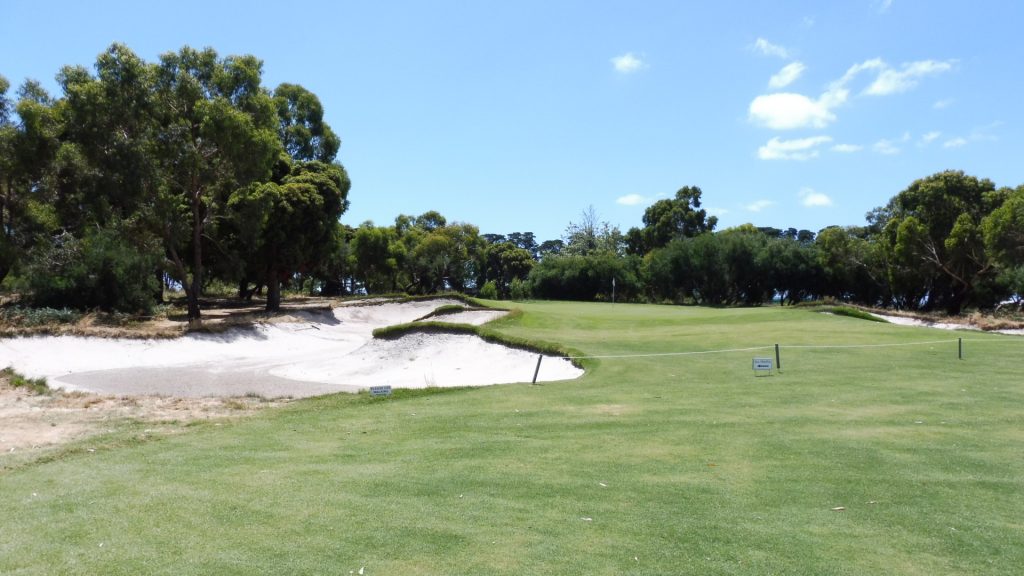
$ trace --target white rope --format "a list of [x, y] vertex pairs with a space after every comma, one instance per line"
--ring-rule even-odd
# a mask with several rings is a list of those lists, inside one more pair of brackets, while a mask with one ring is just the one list
[[[774, 346], [761, 346], [757, 347], [700, 351], [637, 354], [618, 354], [574, 356], [564, 356], [559, 358], [574, 360], [579, 359], [608, 359], [683, 356], [741, 352], [774, 349]], [[878, 344], [821, 345], [779, 345], [779, 350], [788, 349], [852, 349], [861, 348], [865, 349], [878, 348], [915, 346], [941, 344], [956, 343], [959, 339], [942, 340], [900, 343]], [[986, 339], [963, 339], [963, 342], [1001, 342], [1004, 340]]]
[[959, 340], [946, 340], [928, 341], [904, 343], [877, 344], [841, 345], [780, 345], [780, 349], [840, 349], [863, 348], [872, 348], [895, 347], [925, 345], [948, 343], [954, 343]]

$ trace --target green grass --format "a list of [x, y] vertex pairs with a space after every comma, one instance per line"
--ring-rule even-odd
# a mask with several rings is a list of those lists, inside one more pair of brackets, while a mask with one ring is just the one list
[[49, 394], [51, 391], [48, 386], [45, 378], [28, 378], [9, 367], [0, 370], [0, 378], [6, 379], [10, 386], [14, 388], [23, 388], [30, 391], [34, 394]]
[[[390, 399], [343, 395], [310, 399], [239, 422], [199, 425], [186, 434], [80, 453], [0, 474], [0, 574], [348, 574], [365, 566], [364, 574], [653, 574], [920, 575], [1018, 574], [1024, 563], [1024, 443], [1021, 339], [981, 333], [964, 338], [965, 360], [958, 360], [956, 336], [937, 330], [894, 326], [788, 307], [735, 309], [535, 302], [520, 304], [523, 314], [487, 327], [511, 340], [554, 343], [594, 355], [711, 350], [766, 346], [763, 352], [584, 360], [589, 372], [583, 379], [535, 386], [515, 385], [436, 392], [398, 392]], [[781, 343], [783, 371], [755, 378], [749, 360]], [[936, 344], [875, 348], [792, 348], [797, 345], [900, 344], [942, 340]]]
[[874, 315], [861, 309], [848, 306], [837, 306], [833, 307], [825, 307], [820, 311], [840, 316], [844, 316], [858, 319], [883, 323], [888, 323], [886, 319]]

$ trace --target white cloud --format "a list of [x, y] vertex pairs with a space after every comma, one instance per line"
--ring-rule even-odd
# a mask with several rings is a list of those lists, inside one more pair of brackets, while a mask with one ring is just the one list
[[817, 100], [801, 94], [784, 92], [757, 96], [749, 106], [749, 118], [754, 122], [773, 129], [782, 130], [801, 128], [823, 128], [835, 121], [836, 117], [832, 110], [844, 104], [849, 99], [849, 92], [846, 85], [862, 71], [881, 68], [886, 65], [879, 58], [851, 66], [842, 78], [831, 83], [826, 91]]
[[1003, 121], [996, 121], [984, 126], [975, 127], [970, 134], [970, 141], [998, 141], [999, 137], [992, 132], [1003, 125]]
[[789, 57], [789, 52], [786, 48], [771, 43], [763, 38], [758, 37], [753, 47], [755, 51], [757, 51], [764, 55], [777, 57], [785, 59]]
[[948, 61], [942, 62], [931, 60], [926, 60], [904, 64], [900, 71], [887, 67], [881, 71], [873, 83], [865, 90], [865, 94], [872, 95], [888, 95], [907, 91], [916, 86], [920, 78], [927, 76], [939, 74], [951, 70], [955, 61]]
[[878, 13], [883, 14], [887, 13], [890, 9], [892, 5], [894, 0], [878, 0], [877, 3], [878, 8], [877, 9]]
[[803, 205], [807, 207], [825, 207], [833, 205], [830, 197], [823, 193], [818, 192], [809, 187], [805, 187], [800, 190], [799, 194], [802, 199]]
[[784, 67], [777, 73], [770, 78], [769, 83], [769, 87], [775, 89], [784, 88], [798, 79], [802, 74], [806, 68], [803, 63], [797, 61], [789, 64]]
[[921, 136], [920, 140], [919, 145], [924, 146], [928, 145], [935, 141], [941, 136], [941, 132], [937, 131], [931, 131]]
[[775, 204], [775, 202], [767, 200], [759, 200], [745, 206], [744, 205], [744, 209], [750, 212], [759, 212]]
[[837, 144], [830, 149], [835, 152], [844, 153], [852, 153], [857, 152], [863, 149], [863, 146], [859, 145], [849, 144]]
[[[757, 96], [748, 107], [748, 117], [751, 122], [776, 130], [785, 130], [803, 128], [824, 128], [836, 120], [835, 110], [849, 101], [853, 81], [864, 72], [875, 73], [875, 78], [861, 94], [879, 96], [906, 91], [916, 86], [920, 78], [945, 72], [953, 68], [956, 60], [944, 61], [927, 60], [904, 64], [900, 70], [895, 70], [878, 57], [853, 65], [847, 69], [843, 76], [829, 84], [826, 90], [816, 99], [799, 93], [779, 92]], [[797, 79], [804, 70], [803, 63], [794, 62], [772, 77], [769, 84], [774, 88], [779, 88]]]
[[641, 195], [637, 194], [627, 194], [629, 195], [622, 196], [616, 199], [616, 203], [622, 205], [629, 206], [633, 206], [648, 203], [649, 199]]
[[610, 59], [616, 71], [625, 74], [632, 73], [648, 67], [646, 63], [638, 57], [632, 53], [630, 52], [623, 55], [614, 57]]
[[868, 70], [885, 70], [887, 66], [884, 61], [879, 58], [875, 58], [861, 63], [852, 65], [839, 80], [833, 82], [830, 86], [830, 90], [836, 91], [845, 89], [846, 85], [862, 72]]
[[815, 24], [815, 18], [811, 16], [804, 16], [801, 22], [802, 26], [806, 28], [812, 28]]
[[793, 93], [775, 93], [756, 97], [749, 106], [749, 118], [754, 122], [773, 129], [780, 130], [803, 128], [824, 128], [836, 119], [836, 115], [831, 112], [831, 108], [838, 105], [824, 95], [819, 100], [813, 100], [804, 95]]
[[873, 148], [876, 152], [887, 155], [894, 155], [900, 153], [901, 149], [894, 144], [890, 139], [881, 139], [873, 145]]
[[947, 108], [954, 103], [954, 99], [943, 99], [935, 102], [932, 107], [937, 110], [941, 110]]
[[807, 160], [818, 156], [817, 146], [831, 142], [832, 138], [827, 136], [817, 136], [807, 138], [788, 140], [781, 140], [777, 137], [771, 139], [763, 146], [758, 148], [758, 157], [763, 160]]
[[959, 137], [950, 139], [944, 142], [943, 147], [946, 148], [954, 148], [961, 147], [967, 144], [969, 142], [964, 138]]
[[719, 216], [723, 216], [729, 214], [729, 210], [725, 208], [711, 207], [705, 207], [706, 212], [710, 215]]

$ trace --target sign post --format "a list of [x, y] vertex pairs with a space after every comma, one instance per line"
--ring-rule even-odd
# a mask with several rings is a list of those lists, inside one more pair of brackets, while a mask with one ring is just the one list
[[390, 396], [392, 392], [392, 389], [390, 385], [385, 385], [381, 386], [371, 386], [369, 389], [370, 395], [376, 397], [386, 396]]

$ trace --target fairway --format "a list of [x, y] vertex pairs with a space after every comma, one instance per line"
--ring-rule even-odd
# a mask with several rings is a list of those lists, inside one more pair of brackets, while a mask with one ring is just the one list
[[[560, 346], [587, 356], [622, 356], [580, 360], [589, 373], [574, 381], [435, 391], [398, 391], [389, 399], [343, 394], [304, 400], [242, 420], [196, 425], [183, 434], [154, 439], [108, 436], [83, 442], [40, 461], [0, 472], [0, 574], [351, 574], [378, 575], [495, 574], [693, 574], [920, 575], [1019, 574], [1024, 562], [1024, 386], [1020, 377], [1024, 338], [896, 326], [787, 307], [723, 309], [639, 305], [534, 302], [514, 304], [524, 312], [489, 325], [504, 336]], [[783, 370], [759, 377], [750, 369], [753, 356], [771, 356], [779, 343]], [[765, 350], [669, 356], [659, 354], [756, 348]], [[958, 359], [958, 336], [963, 338], [963, 359]]]

